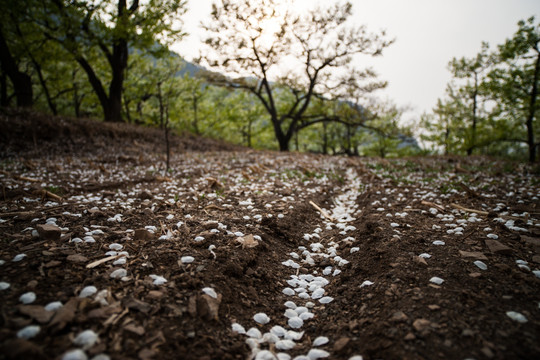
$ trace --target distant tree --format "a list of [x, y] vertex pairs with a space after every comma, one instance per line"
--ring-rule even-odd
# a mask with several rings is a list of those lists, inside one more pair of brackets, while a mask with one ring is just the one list
[[538, 96], [540, 81], [540, 50], [539, 46], [540, 36], [540, 25], [535, 23], [535, 18], [531, 17], [526, 21], [519, 21], [518, 29], [511, 39], [507, 39], [504, 44], [498, 46], [497, 57], [498, 63], [496, 67], [490, 71], [487, 86], [493, 98], [497, 100], [503, 116], [513, 121], [526, 131], [523, 135], [512, 133], [501, 134], [500, 140], [527, 144], [528, 150], [528, 160], [533, 163], [536, 159], [536, 154], [540, 144], [537, 140], [539, 135], [538, 118], [540, 107]]
[[461, 116], [463, 121], [468, 124], [468, 131], [465, 131], [465, 150], [468, 155], [472, 155], [475, 148], [479, 146], [477, 139], [477, 130], [479, 122], [485, 114], [482, 103], [486, 100], [482, 90], [482, 85], [489, 70], [491, 65], [490, 57], [488, 53], [489, 45], [484, 42], [480, 53], [475, 58], [453, 58], [448, 65], [450, 71], [454, 79], [465, 80], [460, 85], [459, 89], [451, 94], [454, 100], [460, 103], [461, 107]]
[[[169, 39], [176, 39], [183, 34], [177, 26], [179, 18], [185, 11], [185, 1], [167, 0], [153, 0], [146, 2], [133, 1], [128, 5], [127, 0], [82, 1], [44, 0], [32, 15], [47, 37], [61, 45], [77, 62], [85, 72], [92, 87], [98, 98], [103, 111], [105, 121], [122, 121], [122, 94], [130, 49], [138, 48], [144, 51], [159, 50], [156, 41], [165, 42]], [[103, 73], [87, 55], [97, 48], [109, 66]]]
[[[330, 90], [337, 91], [360, 72], [351, 63], [356, 54], [380, 55], [383, 49], [391, 44], [392, 40], [385, 39], [385, 34], [368, 34], [364, 26], [354, 27], [348, 25], [347, 21], [352, 13], [352, 5], [348, 2], [323, 9], [317, 8], [300, 15], [294, 14], [278, 0], [223, 0], [213, 5], [212, 20], [203, 26], [207, 32], [206, 44], [212, 49], [205, 54], [203, 61], [212, 68], [228, 76], [219, 78], [220, 82], [228, 86], [248, 90], [261, 102], [269, 116], [280, 151], [289, 151], [291, 138], [303, 128], [330, 120], [325, 115], [305, 117], [314, 97], [323, 95]], [[291, 100], [284, 104], [278, 101], [284, 91], [288, 93]]]
[[7, 78], [11, 83], [17, 106], [22, 107], [28, 107], [33, 105], [33, 91], [31, 74], [27, 71], [23, 70], [24, 60], [23, 58], [25, 50], [21, 44], [11, 40], [18, 37], [17, 31], [19, 24], [23, 22], [24, 15], [28, 10], [28, 4], [16, 1], [0, 0], [0, 68], [2, 75], [2, 105], [7, 106], [9, 102]]

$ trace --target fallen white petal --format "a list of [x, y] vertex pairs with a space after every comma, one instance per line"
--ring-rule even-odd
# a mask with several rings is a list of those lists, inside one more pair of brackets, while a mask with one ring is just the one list
[[88, 360], [88, 358], [84, 351], [80, 349], [76, 349], [67, 352], [62, 356], [62, 360]]
[[444, 281], [444, 280], [438, 277], [432, 277], [429, 281], [438, 285], [441, 285]]
[[216, 292], [213, 288], [209, 287], [206, 287], [202, 289], [203, 292], [211, 297], [215, 299], [217, 299], [218, 296]]
[[36, 299], [36, 294], [32, 292], [28, 292], [23, 294], [19, 297], [19, 301], [23, 303], [24, 304], [29, 304], [33, 303]]
[[524, 323], [528, 322], [527, 318], [523, 315], [520, 313], [512, 311], [508, 311], [507, 313], [506, 311], [506, 315], [511, 318], [511, 319], [520, 323]]
[[73, 341], [73, 343], [77, 345], [82, 347], [84, 349], [88, 349], [92, 347], [97, 341], [98, 343], [98, 335], [92, 330], [85, 330], [77, 335]]
[[17, 337], [20, 338], [25, 339], [29, 339], [35, 337], [40, 331], [40, 326], [34, 325], [30, 325], [25, 327], [17, 332]]
[[321, 346], [327, 344], [329, 341], [328, 337], [320, 336], [313, 341], [313, 346]]
[[232, 330], [238, 333], [239, 334], [245, 334], [246, 332], [245, 328], [241, 325], [237, 323], [233, 323], [232, 326]]
[[97, 288], [93, 286], [88, 286], [84, 288], [83, 288], [80, 293], [79, 296], [81, 298], [85, 298], [93, 295], [97, 292]]
[[262, 324], [266, 324], [270, 322], [270, 318], [264, 313], [256, 313], [253, 318], [257, 323]]
[[286, 340], [281, 340], [277, 341], [275, 345], [277, 350], [288, 350], [293, 349], [296, 345], [296, 343], [294, 341], [285, 339]]

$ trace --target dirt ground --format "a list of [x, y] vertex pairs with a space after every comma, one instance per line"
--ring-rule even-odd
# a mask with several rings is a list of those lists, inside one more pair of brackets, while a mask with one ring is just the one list
[[540, 355], [540, 180], [536, 167], [481, 157], [462, 158], [436, 157], [389, 160], [256, 151], [187, 135], [172, 138], [172, 170], [164, 172], [164, 142], [161, 130], [3, 110], [0, 114], [0, 358], [4, 359], [354, 359], [539, 359]]

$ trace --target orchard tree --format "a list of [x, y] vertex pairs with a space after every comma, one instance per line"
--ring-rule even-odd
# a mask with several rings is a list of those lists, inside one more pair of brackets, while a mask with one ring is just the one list
[[488, 53], [489, 48], [488, 44], [484, 42], [480, 53], [475, 58], [467, 58], [463, 57], [459, 59], [453, 58], [448, 65], [450, 72], [455, 79], [463, 81], [458, 91], [454, 92], [454, 97], [460, 97], [454, 100], [461, 102], [462, 115], [460, 114], [463, 121], [468, 122], [468, 130], [466, 136], [466, 154], [471, 156], [475, 148], [479, 146], [477, 139], [477, 133], [478, 123], [486, 113], [483, 105], [486, 99], [482, 90], [482, 85], [489, 70], [491, 65], [490, 57]]
[[[105, 121], [122, 121], [122, 93], [130, 50], [137, 48], [145, 51], [162, 49], [156, 42], [165, 43], [170, 40], [176, 40], [182, 36], [179, 19], [185, 10], [185, 1], [167, 0], [152, 0], [141, 2], [134, 0], [128, 4], [128, 0], [88, 0], [78, 1], [56, 0], [43, 0], [40, 7], [35, 9], [33, 16], [47, 37], [61, 45], [84, 70], [92, 87], [98, 98], [103, 111]], [[100, 71], [87, 55], [95, 50], [99, 51], [109, 67], [105, 72]]]
[[536, 18], [532, 17], [525, 21], [519, 21], [517, 31], [511, 39], [507, 39], [504, 44], [498, 46], [497, 56], [499, 61], [498, 65], [489, 74], [488, 88], [494, 98], [498, 100], [502, 111], [505, 116], [519, 124], [526, 129], [524, 136], [504, 134], [500, 140], [527, 144], [529, 161], [533, 163], [536, 159], [536, 151], [540, 144], [538, 140], [538, 117], [540, 110], [540, 102], [538, 98], [540, 75], [540, 26], [534, 22]]
[[[269, 116], [280, 150], [288, 151], [292, 137], [303, 128], [330, 120], [325, 115], [305, 117], [313, 99], [330, 91], [337, 91], [348, 82], [355, 81], [354, 77], [361, 72], [352, 64], [356, 55], [363, 54], [377, 56], [393, 41], [387, 39], [384, 32], [377, 34], [368, 33], [364, 26], [354, 27], [347, 21], [352, 14], [352, 5], [348, 2], [325, 8], [316, 8], [296, 15], [286, 4], [291, 3], [277, 0], [223, 0], [213, 4], [212, 21], [203, 26], [207, 33], [206, 43], [210, 48], [201, 59], [207, 65], [227, 76], [219, 78], [219, 82], [230, 87], [244, 89], [254, 94], [261, 103]], [[283, 104], [278, 101], [284, 91], [288, 94], [287, 99], [293, 99]]]

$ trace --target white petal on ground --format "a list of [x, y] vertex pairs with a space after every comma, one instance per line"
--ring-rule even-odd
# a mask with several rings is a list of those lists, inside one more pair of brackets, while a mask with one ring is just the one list
[[296, 343], [294, 341], [285, 339], [286, 340], [281, 340], [277, 342], [276, 343], [275, 345], [277, 350], [288, 350], [293, 349], [296, 345]]
[[444, 282], [444, 280], [438, 277], [432, 277], [429, 281], [435, 284], [440, 285]]
[[209, 287], [206, 287], [202, 289], [203, 292], [211, 297], [215, 299], [218, 297], [216, 292], [213, 288]]
[[239, 334], [245, 334], [246, 332], [245, 328], [241, 325], [237, 323], [233, 323], [232, 326], [232, 330], [238, 333]]
[[110, 357], [106, 354], [99, 354], [95, 356], [90, 360], [110, 360]]
[[291, 301], [286, 301], [284, 305], [289, 308], [294, 310], [294, 309], [298, 308], [297, 307], [295, 303]]
[[444, 241], [436, 240], [435, 242], [434, 240], [432, 244], [434, 245], [438, 245], [440, 246], [445, 245], [445, 242]]
[[271, 351], [267, 350], [260, 350], [255, 357], [255, 360], [277, 360], [277, 358]]
[[283, 294], [291, 296], [295, 294], [295, 291], [293, 289], [286, 287], [288, 288], [283, 289]]
[[314, 299], [318, 299], [324, 296], [325, 290], [322, 288], [318, 288], [312, 293], [311, 298]]
[[80, 293], [79, 296], [81, 298], [85, 298], [93, 295], [97, 292], [97, 288], [94, 286], [88, 286], [84, 288], [83, 288]]
[[123, 249], [123, 245], [116, 243], [114, 243], [109, 245], [109, 249], [112, 250], [118, 251]]
[[287, 336], [286, 334], [285, 338], [288, 339], [296, 341], [299, 341], [302, 337], [304, 333], [304, 331], [300, 332], [292, 331], [294, 330], [290, 330], [288, 331], [287, 332]]
[[23, 303], [24, 304], [29, 304], [33, 303], [36, 299], [36, 294], [32, 292], [28, 292], [23, 294], [19, 297], [19, 301]]
[[287, 331], [282, 327], [278, 325], [277, 325], [273, 327], [272, 327], [270, 331], [272, 333], [279, 337], [284, 337], [287, 335]]
[[261, 343], [265, 343], [263, 342], [270, 343], [275, 343], [279, 341], [279, 337], [274, 334], [268, 332], [264, 334], [261, 340]]
[[18, 262], [24, 259], [27, 255], [23, 253], [24, 254], [19, 254], [14, 257], [12, 261], [13, 262]]
[[423, 253], [419, 255], [419, 257], [424, 258], [429, 258], [433, 257], [429, 254], [427, 253]]
[[320, 299], [319, 300], [320, 303], [325, 304], [332, 302], [335, 299], [332, 297], [326, 296]]
[[303, 325], [303, 320], [299, 317], [294, 317], [289, 319], [288, 318], [288, 323], [291, 328], [296, 329], [301, 328]]
[[487, 265], [481, 261], [477, 260], [478, 261], [474, 261], [474, 265], [475, 265], [482, 270], [487, 270]]
[[311, 349], [308, 353], [307, 355], [310, 360], [314, 360], [328, 357], [330, 354], [326, 351], [319, 349]]
[[45, 310], [50, 311], [55, 311], [59, 309], [63, 306], [62, 302], [58, 301], [54, 301], [56, 302], [51, 302], [45, 306]]
[[126, 276], [127, 274], [127, 270], [123, 269], [118, 269], [114, 271], [109, 275], [109, 276], [114, 279], [119, 279]]
[[88, 349], [92, 347], [97, 341], [98, 343], [98, 335], [92, 330], [85, 330], [77, 335], [73, 341], [73, 343], [77, 345], [82, 347], [84, 349]]
[[80, 349], [74, 349], [76, 350], [71, 350], [67, 352], [62, 356], [62, 360], [88, 360], [88, 358], [84, 351]]
[[191, 263], [195, 260], [194, 257], [190, 256], [183, 256], [182, 258], [181, 256], [181, 261], [183, 264], [187, 264]]
[[10, 284], [6, 282], [0, 282], [0, 291], [3, 290], [5, 290], [9, 288], [10, 286]]
[[200, 236], [196, 236], [198, 237], [195, 237], [194, 241], [197, 242], [201, 242], [205, 240], [204, 237]]
[[26, 339], [30, 339], [36, 336], [40, 331], [40, 326], [34, 325], [30, 325], [25, 327], [17, 332], [17, 337], [19, 338]]
[[520, 313], [512, 311], [508, 311], [507, 313], [506, 311], [506, 315], [513, 320], [518, 322], [520, 323], [524, 323], [528, 322], [527, 318], [523, 315]]
[[166, 283], [167, 281], [164, 277], [157, 275], [153, 274], [149, 276], [152, 278], [154, 286], [155, 285], [162, 285]]
[[260, 339], [262, 338], [262, 334], [259, 329], [252, 327], [254, 328], [250, 328], [246, 333], [247, 336], [253, 338]]
[[266, 324], [270, 322], [270, 318], [264, 313], [256, 313], [253, 318], [257, 323], [262, 324]]
[[298, 316], [298, 314], [295, 310], [291, 309], [286, 309], [286, 312], [285, 310], [284, 316], [288, 318], [292, 318]]
[[359, 355], [356, 355], [351, 357], [347, 360], [363, 360], [363, 357]]
[[370, 286], [374, 284], [374, 283], [368, 280], [364, 281], [360, 286], [360, 288], [367, 286]]
[[113, 265], [124, 265], [127, 261], [128, 260], [124, 257], [122, 257], [118, 259], [113, 262]]
[[283, 353], [279, 353], [275, 356], [277, 356], [278, 360], [291, 360], [291, 356], [289, 354]]
[[320, 336], [313, 341], [313, 346], [321, 346], [327, 344], [329, 341], [328, 337]]

